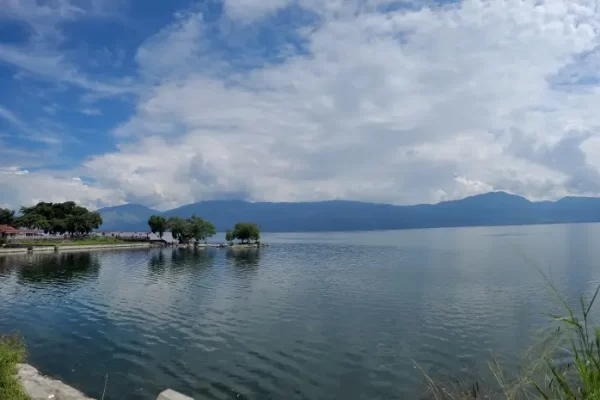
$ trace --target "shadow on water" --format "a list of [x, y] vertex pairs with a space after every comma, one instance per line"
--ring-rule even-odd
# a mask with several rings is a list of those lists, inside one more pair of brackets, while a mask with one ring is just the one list
[[249, 249], [245, 249], [227, 250], [226, 257], [229, 263], [236, 267], [241, 268], [258, 268], [260, 260], [260, 249], [254, 248]]
[[171, 265], [173, 268], [181, 266], [194, 265], [207, 265], [211, 264], [215, 256], [215, 251], [211, 249], [197, 248], [177, 248], [172, 250], [171, 257]]
[[157, 253], [153, 253], [148, 263], [149, 273], [153, 276], [157, 275], [161, 275], [164, 273], [167, 262], [167, 258], [166, 258], [163, 250], [162, 249]]
[[13, 268], [15, 264], [13, 257], [9, 257], [3, 256], [4, 257], [0, 257], [0, 276], [7, 275], [8, 275]]
[[166, 249], [162, 249], [152, 254], [148, 261], [148, 271], [150, 280], [154, 281], [165, 278], [165, 276], [170, 276], [172, 280], [176, 276], [191, 274], [196, 274], [214, 264], [215, 252], [210, 250], [202, 249], [174, 248], [170, 250]]
[[74, 280], [97, 278], [98, 276], [101, 264], [97, 256], [91, 253], [68, 253], [64, 254], [34, 256], [29, 263], [25, 264], [18, 271], [18, 280], [22, 283], [37, 283], [60, 284], [67, 284]]

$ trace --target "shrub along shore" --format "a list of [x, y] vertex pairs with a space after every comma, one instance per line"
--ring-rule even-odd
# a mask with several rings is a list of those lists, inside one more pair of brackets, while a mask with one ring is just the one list
[[26, 355], [25, 345], [21, 337], [17, 335], [0, 337], [0, 399], [13, 400], [29, 400], [29, 398], [25, 393], [17, 377], [17, 366], [25, 361]]

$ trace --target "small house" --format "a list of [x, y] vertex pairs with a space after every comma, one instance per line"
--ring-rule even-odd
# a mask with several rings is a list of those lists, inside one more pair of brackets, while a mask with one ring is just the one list
[[38, 237], [43, 236], [42, 231], [29, 229], [18, 229], [8, 225], [0, 225], [0, 238], [14, 239], [18, 239]]

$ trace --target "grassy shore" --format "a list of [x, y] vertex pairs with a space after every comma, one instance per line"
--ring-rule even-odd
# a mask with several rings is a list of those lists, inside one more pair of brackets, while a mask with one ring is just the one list
[[16, 377], [17, 371], [17, 364], [24, 362], [26, 355], [25, 345], [21, 337], [17, 335], [0, 337], [0, 399], [13, 400], [29, 400], [29, 398], [24, 392], [19, 382]]

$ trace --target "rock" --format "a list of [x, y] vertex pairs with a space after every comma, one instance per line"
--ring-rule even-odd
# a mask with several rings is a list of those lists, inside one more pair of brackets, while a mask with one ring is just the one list
[[157, 400], [194, 400], [193, 398], [183, 395], [173, 390], [169, 389], [168, 389], [159, 394]]
[[93, 400], [77, 390], [67, 385], [60, 381], [51, 379], [40, 374], [38, 370], [27, 364], [18, 364], [18, 377], [26, 394], [30, 396], [32, 400]]

